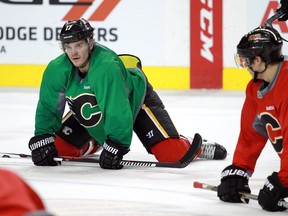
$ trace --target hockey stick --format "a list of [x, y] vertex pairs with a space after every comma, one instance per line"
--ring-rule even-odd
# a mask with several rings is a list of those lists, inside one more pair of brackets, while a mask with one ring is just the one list
[[[123, 160], [119, 163], [124, 166], [133, 166], [152, 167], [158, 167], [177, 168], [184, 168], [185, 166], [179, 161], [174, 163], [166, 162], [157, 162], [145, 161], [127, 160]], [[87, 156], [88, 157], [76, 157], [62, 156], [60, 157], [54, 157], [54, 160], [58, 162], [71, 162], [90, 163], [99, 163], [101, 159]], [[7, 153], [0, 153], [0, 157], [5, 158], [32, 158], [32, 156], [27, 154]]]
[[269, 18], [265, 21], [264, 26], [268, 27], [273, 28], [272, 23], [274, 21], [284, 15], [286, 13], [282, 10], [279, 10], [278, 12]]
[[[190, 147], [186, 153], [179, 161], [175, 162], [159, 162], [143, 161], [127, 160], [123, 160], [119, 163], [124, 166], [131, 166], [152, 167], [156, 167], [177, 168], [183, 168], [189, 165], [196, 156], [201, 147], [202, 143], [202, 138], [197, 132], [194, 136], [193, 141]], [[85, 157], [87, 158], [81, 157], [57, 157], [59, 158], [54, 158], [54, 160], [59, 161], [67, 161], [82, 162], [95, 163], [99, 163], [99, 158], [93, 158]]]
[[[287, 14], [286, 13], [284, 10], [279, 10], [278, 12], [266, 20], [264, 24], [265, 27], [269, 27], [273, 29], [274, 29], [273, 24], [272, 26], [272, 22], [281, 17]], [[287, 40], [280, 35], [281, 39], [287, 42], [288, 42]]]
[[[193, 185], [195, 187], [193, 188], [197, 188], [211, 191], [217, 192], [217, 186], [212, 185], [204, 183], [202, 183], [195, 181]], [[241, 200], [242, 198], [247, 199], [258, 200], [258, 196], [254, 194], [251, 194], [243, 192], [239, 192], [240, 196], [241, 194]], [[279, 207], [283, 207], [288, 208], [288, 202], [284, 201], [278, 201], [278, 204], [277, 204]]]
[[[152, 167], [156, 167], [177, 168], [183, 168], [190, 164], [197, 154], [202, 144], [202, 139], [200, 135], [196, 133], [193, 139], [193, 141], [190, 147], [186, 153], [179, 161], [175, 162], [157, 162], [145, 161], [127, 160], [123, 160], [119, 163], [124, 166], [131, 166]], [[62, 162], [61, 161], [65, 162], [69, 161], [74, 162], [98, 163], [99, 163], [99, 158], [85, 157], [66, 157], [62, 156], [64, 157], [55, 157], [54, 160]], [[10, 157], [19, 158], [32, 158], [31, 155], [24, 154], [10, 153], [1, 153], [0, 151], [0, 157], [5, 158], [12, 158]]]

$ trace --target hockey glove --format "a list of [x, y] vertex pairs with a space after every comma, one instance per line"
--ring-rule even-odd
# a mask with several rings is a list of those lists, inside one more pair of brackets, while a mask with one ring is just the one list
[[54, 166], [58, 165], [58, 162], [54, 161], [54, 157], [58, 157], [58, 153], [55, 145], [54, 144], [54, 140], [55, 140], [54, 136], [47, 134], [43, 134], [45, 135], [38, 135], [31, 138], [28, 145], [30, 150], [32, 151], [32, 160], [36, 166]]
[[125, 149], [124, 149], [121, 144], [117, 142], [110, 139], [107, 139], [103, 146], [103, 149], [100, 156], [100, 167], [104, 169], [119, 169], [123, 168], [123, 165], [120, 165], [121, 160], [123, 159], [123, 155], [127, 153], [129, 151]]
[[288, 19], [288, 1], [286, 0], [281, 0], [280, 3], [281, 4], [280, 7], [275, 11], [277, 12], [282, 11], [285, 13], [280, 17], [277, 19], [280, 21], [287, 21]]
[[242, 192], [251, 193], [251, 191], [249, 187], [248, 182], [250, 174], [245, 170], [239, 167], [234, 165], [230, 165], [223, 170], [221, 174], [221, 183], [218, 187], [217, 194], [220, 200], [227, 202], [238, 203], [244, 202], [245, 203], [249, 203], [249, 199], [242, 199], [240, 194], [239, 196], [239, 192]]
[[283, 201], [286, 196], [287, 198], [288, 194], [288, 188], [285, 188], [280, 181], [276, 172], [273, 172], [272, 175], [268, 176], [268, 177], [263, 188], [260, 190], [258, 198], [258, 202], [261, 207], [265, 210], [274, 212], [277, 211], [283, 211], [287, 209], [288, 208], [282, 207], [281, 207], [277, 205], [278, 201]]

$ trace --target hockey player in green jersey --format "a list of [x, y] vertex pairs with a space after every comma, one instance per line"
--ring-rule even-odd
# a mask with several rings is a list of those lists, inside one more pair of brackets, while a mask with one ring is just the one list
[[[192, 143], [191, 139], [180, 136], [170, 118], [161, 100], [143, 73], [140, 60], [136, 57], [127, 55], [118, 56], [115, 52], [93, 41], [93, 28], [85, 19], [67, 21], [63, 27], [60, 34], [61, 45], [64, 53], [50, 62], [44, 72], [40, 90], [40, 94], [36, 112], [35, 133], [29, 142], [29, 147], [32, 152], [32, 159], [35, 165], [46, 166], [58, 165], [52, 158], [59, 156], [81, 156], [95, 153], [98, 149], [102, 149], [100, 156], [100, 167], [107, 169], [122, 169], [121, 161], [124, 155], [129, 152], [133, 131], [135, 132], [148, 152], [154, 155], [159, 162], [175, 162], [183, 157]], [[204, 143], [200, 146], [195, 146], [195, 153], [196, 157], [211, 159], [225, 159], [227, 153], [224, 147], [214, 142], [212, 143]], [[66, 103], [71, 111], [62, 119]]]

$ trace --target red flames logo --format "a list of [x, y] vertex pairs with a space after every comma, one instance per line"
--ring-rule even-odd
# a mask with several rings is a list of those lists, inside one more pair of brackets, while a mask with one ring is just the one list
[[[103, 0], [102, 2], [96, 9], [92, 14], [87, 20], [90, 21], [104, 21], [107, 17], [112, 11], [120, 1], [121, 0]], [[79, 0], [76, 2], [80, 4], [77, 4], [73, 5], [73, 6], [70, 10], [64, 17], [62, 20], [75, 20], [81, 18], [86, 11], [87, 11], [94, 1], [95, 0]]]

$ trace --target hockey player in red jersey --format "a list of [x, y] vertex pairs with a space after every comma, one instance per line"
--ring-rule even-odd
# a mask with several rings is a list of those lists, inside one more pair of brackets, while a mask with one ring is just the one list
[[[32, 159], [35, 165], [48, 166], [58, 165], [52, 158], [59, 156], [80, 156], [94, 153], [99, 146], [103, 147], [100, 157], [100, 166], [105, 169], [119, 169], [123, 167], [120, 163], [124, 155], [129, 152], [133, 131], [135, 132], [148, 152], [154, 155], [159, 162], [175, 162], [181, 159], [190, 147], [191, 139], [180, 136], [174, 125], [161, 100], [143, 73], [141, 63], [137, 57], [128, 55], [120, 56], [108, 48], [93, 41], [93, 27], [84, 19], [67, 21], [61, 30], [60, 39], [64, 53], [49, 63], [44, 73], [40, 90], [40, 95], [36, 111], [35, 136], [30, 139], [29, 146], [32, 152]], [[225, 147], [213, 142], [206, 142], [195, 146], [195, 157], [210, 159], [225, 159], [227, 153]], [[65, 117], [61, 123], [66, 101], [71, 111]]]
[[7, 216], [27, 216], [31, 215], [36, 216], [53, 216], [49, 213], [45, 210], [45, 207], [41, 199], [35, 191], [20, 177], [13, 172], [2, 168], [0, 170], [0, 186], [1, 190], [0, 195], [0, 215]]
[[218, 187], [218, 196], [222, 201], [231, 202], [244, 202], [248, 203], [249, 200], [240, 198], [239, 192], [251, 192], [248, 182], [254, 171], [256, 162], [268, 140], [271, 142], [276, 152], [279, 156], [281, 165], [279, 172], [273, 172], [267, 179], [259, 193], [258, 202], [263, 209], [269, 211], [282, 211], [287, 209], [276, 204], [281, 200], [288, 196], [288, 94], [288, 59], [282, 55], [282, 50], [283, 40], [279, 33], [272, 27], [263, 26], [255, 29], [242, 37], [237, 47], [237, 53], [234, 58], [240, 68], [247, 68], [253, 77], [246, 87], [246, 96], [241, 115], [241, 128], [232, 163], [223, 170], [221, 176], [221, 183]]

